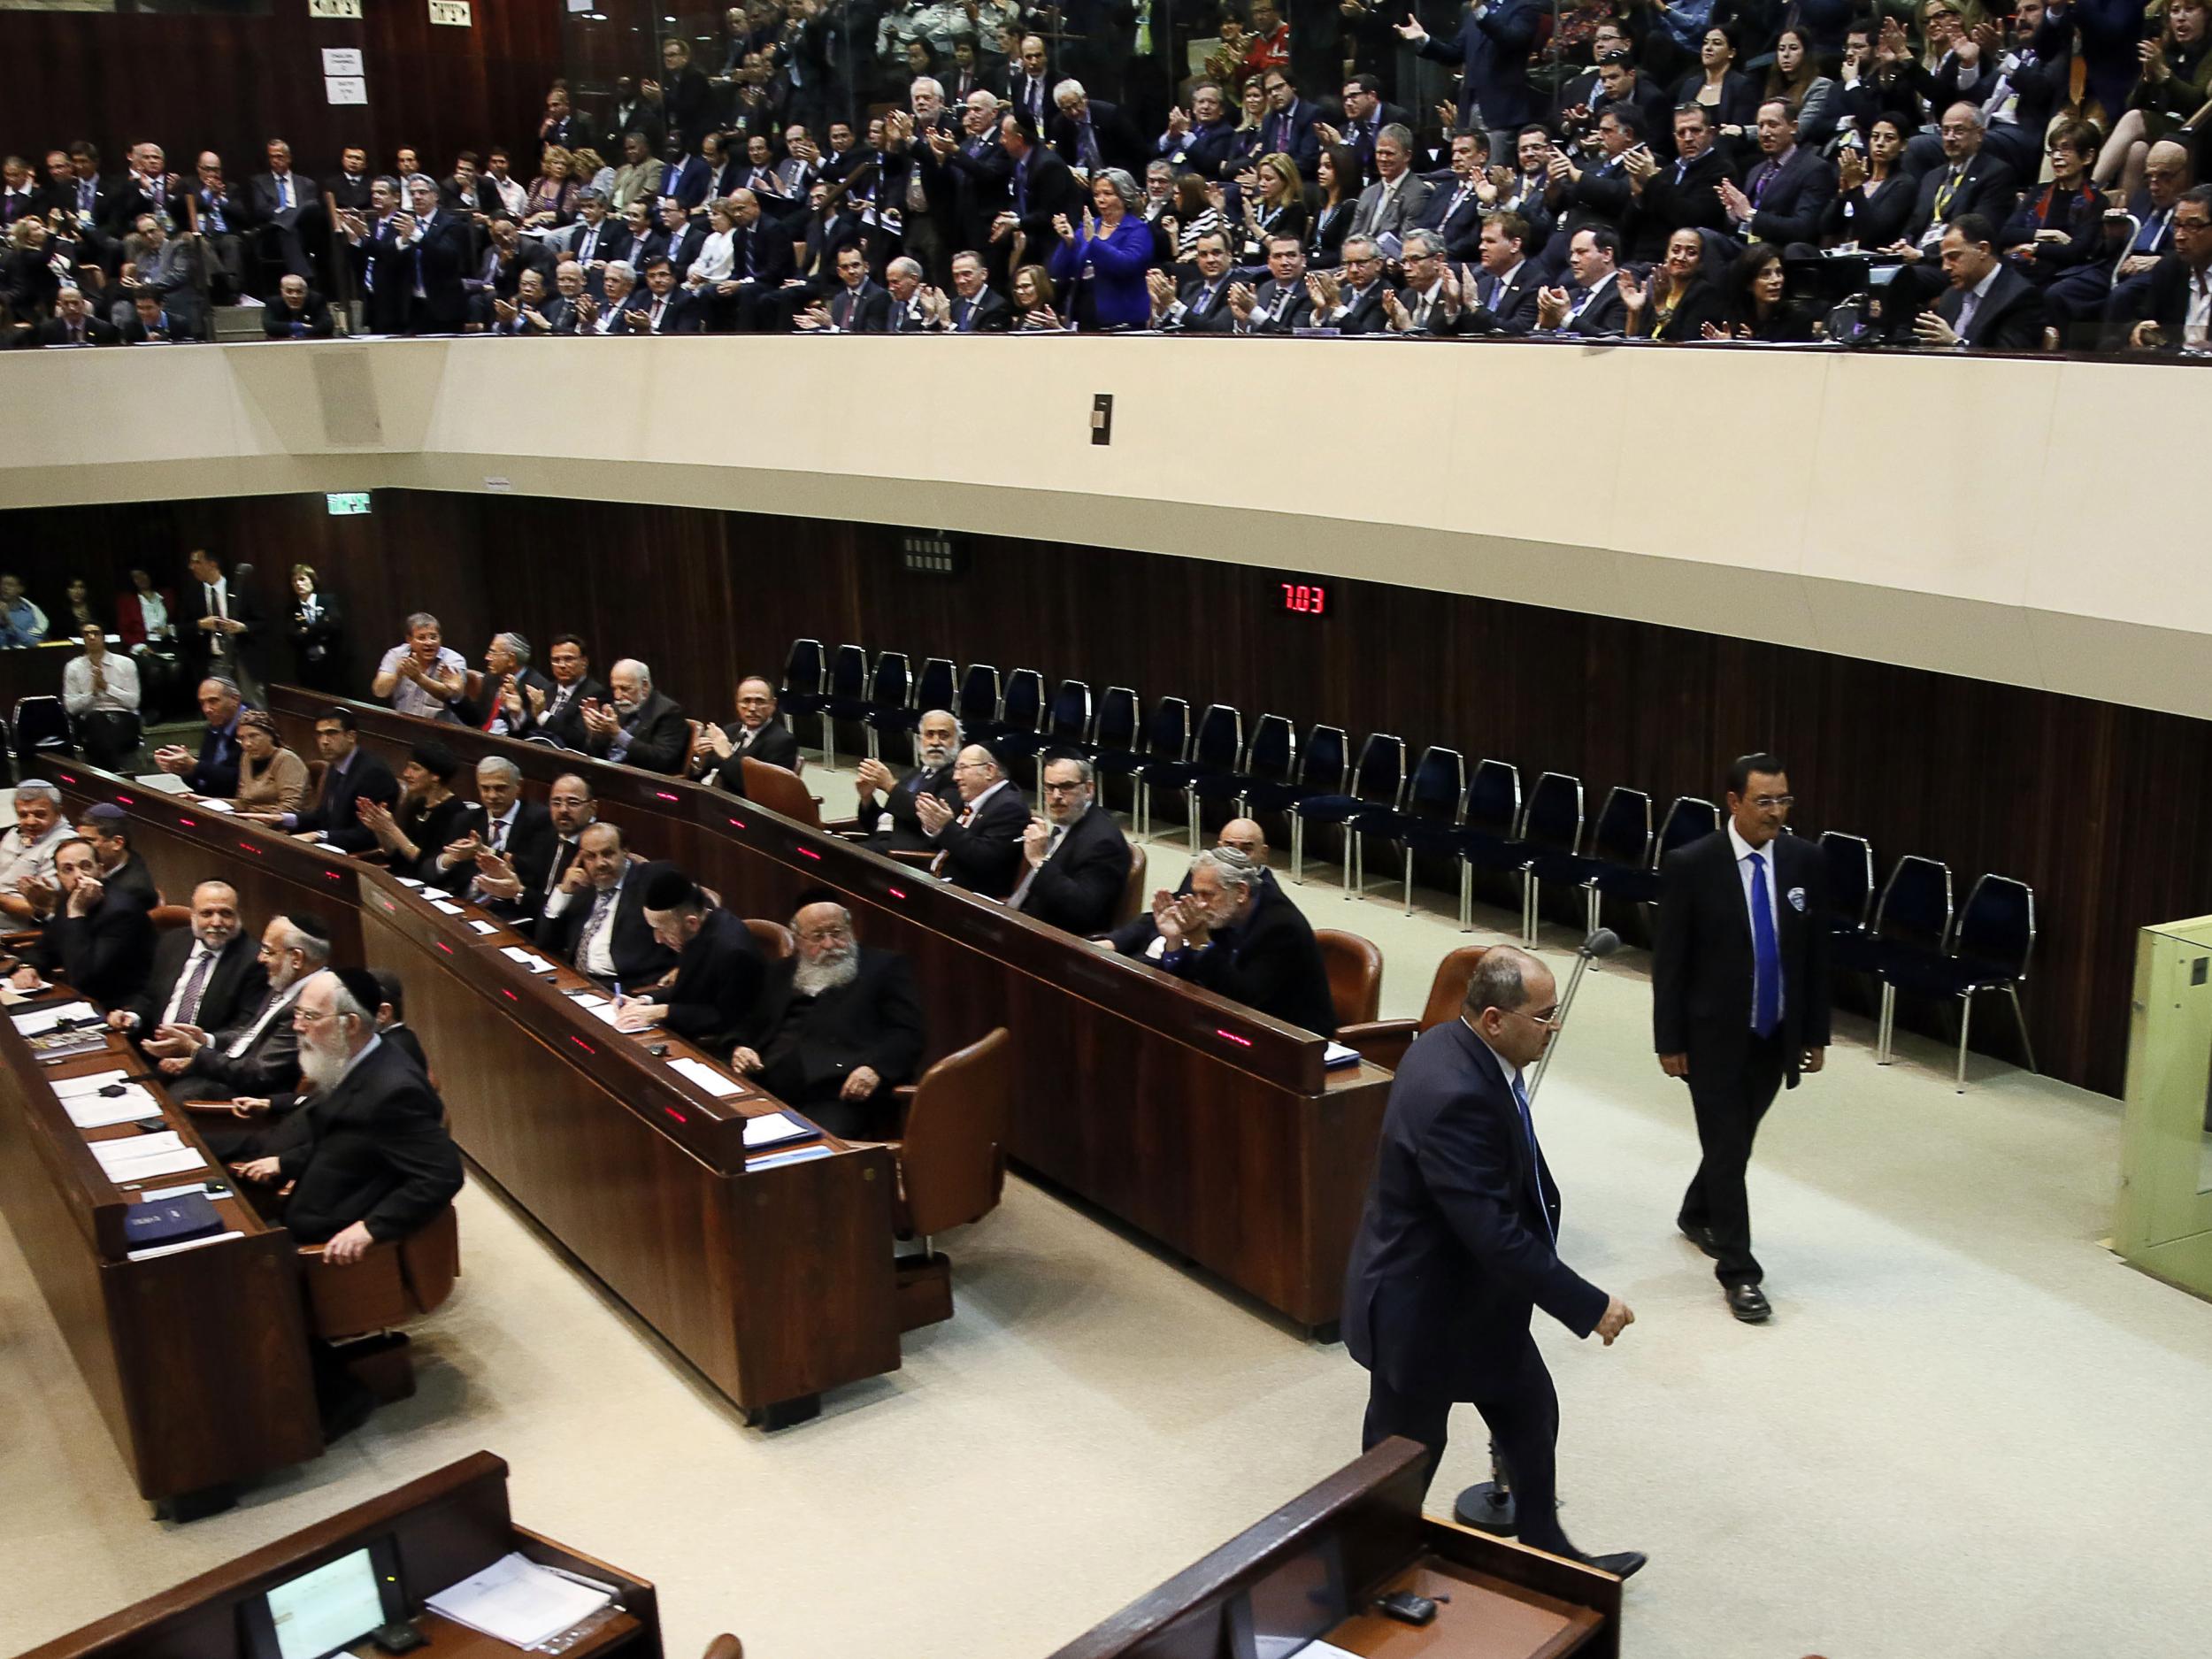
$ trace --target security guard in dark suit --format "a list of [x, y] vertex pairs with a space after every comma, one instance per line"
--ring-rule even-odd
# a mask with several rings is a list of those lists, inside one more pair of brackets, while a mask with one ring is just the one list
[[1370, 1448], [1394, 1433], [1430, 1448], [1425, 1479], [1432, 1479], [1443, 1453], [1452, 1403], [1472, 1402], [1483, 1416], [1515, 1490], [1522, 1542], [1627, 1577], [1645, 1563], [1637, 1551], [1593, 1559], [1573, 1548], [1555, 1514], [1557, 1394], [1529, 1326], [1538, 1306], [1582, 1338], [1595, 1333], [1609, 1346], [1634, 1318], [1626, 1304], [1577, 1275], [1556, 1255], [1560, 1199], [1538, 1144], [1523, 1079], [1557, 1029], [1558, 994], [1553, 974], [1532, 955], [1502, 946], [1487, 951], [1471, 979], [1460, 1018], [1425, 1032], [1410, 1047], [1392, 1086], [1367, 1202], [1348, 1267], [1341, 1326], [1348, 1351], [1371, 1375], [1362, 1444]]
[[1746, 1324], [1764, 1322], [1772, 1310], [1760, 1286], [1763, 1271], [1753, 1253], [1745, 1179], [1754, 1137], [1779, 1087], [1821, 1069], [1830, 1033], [1828, 949], [1823, 861], [1816, 849], [1783, 833], [1793, 801], [1783, 764], [1770, 753], [1740, 757], [1731, 768], [1726, 797], [1729, 818], [1719, 830], [1665, 857], [1653, 968], [1655, 1046], [1665, 1073], [1689, 1084], [1703, 1157], [1678, 1216], [1682, 1233], [1712, 1257], [1732, 1312]]

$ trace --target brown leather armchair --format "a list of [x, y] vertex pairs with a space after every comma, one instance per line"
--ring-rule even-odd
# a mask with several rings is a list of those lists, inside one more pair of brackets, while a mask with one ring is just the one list
[[746, 798], [810, 828], [823, 829], [819, 800], [810, 795], [795, 772], [748, 757], [740, 757]]
[[1333, 1005], [1339, 1028], [1374, 1020], [1379, 1011], [1383, 959], [1379, 948], [1363, 936], [1342, 930], [1316, 929], [1313, 933], [1321, 951], [1329, 980]]
[[1453, 950], [1439, 964], [1424, 1011], [1418, 1019], [1368, 1020], [1340, 1026], [1336, 1041], [1356, 1049], [1371, 1063], [1394, 1070], [1402, 1062], [1407, 1048], [1417, 1035], [1459, 1015], [1471, 975], [1490, 947], [1467, 946]]
[[1132, 856], [1130, 871], [1110, 926], [1110, 932], [1133, 921], [1148, 908], [1150, 895], [1148, 881], [1148, 849], [1133, 842], [1130, 846]]
[[768, 919], [747, 918], [744, 923], [766, 959], [772, 962], [788, 959], [795, 951], [795, 941], [791, 930], [781, 923]]
[[407, 1238], [373, 1245], [358, 1261], [342, 1267], [326, 1262], [321, 1244], [300, 1247], [311, 1325], [316, 1336], [339, 1346], [340, 1355], [370, 1391], [385, 1402], [411, 1396], [414, 1386], [407, 1337], [394, 1327], [433, 1312], [447, 1300], [459, 1274], [457, 1211], [449, 1203], [437, 1217]]
[[897, 1260], [900, 1328], [909, 1330], [952, 1317], [949, 1259], [929, 1246], [932, 1234], [979, 1220], [1002, 1199], [1010, 1130], [1013, 1072], [1010, 1033], [1002, 1026], [934, 1063], [918, 1083], [895, 1091], [903, 1112], [901, 1138], [888, 1144], [895, 1158], [894, 1231], [899, 1240], [921, 1240], [922, 1250]]

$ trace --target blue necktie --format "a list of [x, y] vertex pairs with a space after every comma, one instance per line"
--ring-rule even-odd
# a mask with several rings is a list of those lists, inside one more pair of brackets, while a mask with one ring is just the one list
[[1520, 1077], [1517, 1072], [1511, 1079], [1511, 1087], [1525, 1130], [1531, 1162], [1531, 1177], [1538, 1199], [1538, 1209], [1544, 1220], [1548, 1239], [1555, 1240], [1542, 1186], [1542, 1162], [1532, 1125], [1530, 1104]]
[[1752, 1023], [1753, 1031], [1762, 1038], [1771, 1036], [1779, 1022], [1782, 987], [1778, 949], [1763, 856], [1755, 851], [1748, 856], [1751, 867], [1750, 902], [1755, 959], [1755, 995]]

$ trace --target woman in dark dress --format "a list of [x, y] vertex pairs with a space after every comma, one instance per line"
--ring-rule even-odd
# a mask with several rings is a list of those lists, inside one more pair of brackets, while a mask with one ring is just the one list
[[1721, 322], [1703, 324], [1701, 336], [1710, 341], [1729, 339], [1772, 342], [1808, 342], [1816, 338], [1810, 316], [1786, 298], [1786, 278], [1782, 250], [1773, 243], [1756, 243], [1732, 265], [1726, 283], [1729, 296], [1726, 314]]
[[286, 631], [295, 653], [298, 680], [307, 687], [337, 695], [349, 695], [351, 688], [347, 670], [343, 618], [336, 598], [319, 590], [314, 567], [303, 563], [294, 565], [290, 577], [294, 595]]
[[401, 774], [402, 795], [392, 809], [364, 798], [359, 806], [360, 820], [375, 838], [394, 872], [432, 883], [438, 878], [437, 859], [448, 846], [484, 827], [486, 820], [481, 806], [455, 795], [449, 786], [461, 764], [445, 744], [434, 740], [415, 746]]
[[2025, 193], [1999, 234], [2000, 251], [2039, 286], [2047, 285], [2064, 273], [2097, 257], [2103, 250], [2103, 215], [2107, 200], [2088, 179], [2088, 169], [2097, 150], [2099, 129], [2088, 121], [2065, 121], [2052, 129], [2047, 142], [2054, 179], [2040, 188]]
[[1616, 280], [1627, 312], [1623, 332], [1626, 338], [1676, 342], [1701, 339], [1705, 326], [1721, 319], [1724, 303], [1716, 286], [1703, 277], [1704, 242], [1697, 228], [1686, 227], [1671, 233], [1663, 259], [1641, 283], [1624, 267]]
[[1845, 147], [1839, 155], [1839, 190], [1828, 207], [1824, 226], [1830, 243], [1853, 242], [1863, 250], [1884, 249], [1901, 239], [1915, 206], [1916, 181], [1901, 169], [1902, 157], [1912, 131], [1903, 116], [1883, 114], [1871, 123], [1863, 159], [1855, 148]]
[[1317, 270], [1333, 269], [1341, 264], [1341, 245], [1354, 219], [1361, 189], [1362, 173], [1355, 153], [1348, 145], [1329, 145], [1322, 150], [1318, 164], [1319, 205], [1315, 214], [1307, 249], [1309, 266]]

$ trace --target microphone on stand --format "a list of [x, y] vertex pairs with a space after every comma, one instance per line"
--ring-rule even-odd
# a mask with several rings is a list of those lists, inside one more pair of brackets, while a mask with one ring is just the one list
[[1591, 932], [1578, 949], [1576, 966], [1559, 1007], [1554, 1034], [1539, 1063], [1527, 1091], [1532, 1103], [1563, 1035], [1564, 1025], [1584, 974], [1593, 962], [1610, 956], [1619, 949], [1622, 941], [1613, 930], [1601, 927]]

